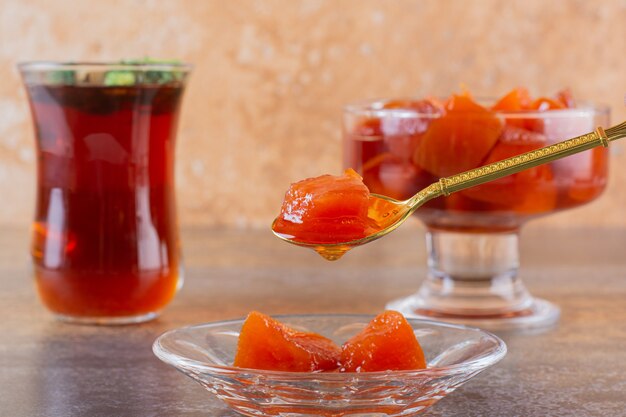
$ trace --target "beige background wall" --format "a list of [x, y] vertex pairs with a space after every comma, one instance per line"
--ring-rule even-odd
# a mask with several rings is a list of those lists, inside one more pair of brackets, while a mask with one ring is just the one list
[[[196, 65], [186, 98], [180, 129], [177, 176], [181, 223], [266, 227], [278, 210], [285, 189], [292, 180], [340, 170], [340, 110], [343, 103], [372, 97], [451, 93], [463, 82], [478, 95], [497, 95], [516, 85], [527, 85], [533, 92], [550, 94], [564, 86], [570, 86], [578, 98], [606, 103], [612, 107], [614, 121], [626, 119], [626, 1], [530, 0], [515, 1], [323, 0], [229, 1], [225, 0], [149, 1], [0, 0], [0, 222], [27, 225], [32, 214], [35, 165], [33, 138], [26, 100], [15, 66], [17, 61], [40, 59], [67, 60], [114, 60], [131, 57], [176, 57]], [[613, 148], [610, 187], [601, 200], [585, 208], [542, 220], [554, 226], [581, 224], [626, 227], [626, 191], [626, 153], [624, 144]]]

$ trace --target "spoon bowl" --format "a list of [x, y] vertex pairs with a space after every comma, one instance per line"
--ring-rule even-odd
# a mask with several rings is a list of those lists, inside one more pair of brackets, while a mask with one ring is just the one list
[[413, 212], [418, 206], [412, 209], [409, 203], [410, 200], [400, 201], [387, 196], [380, 195], [371, 193], [370, 196], [368, 210], [368, 218], [372, 220], [371, 224], [372, 226], [368, 235], [362, 238], [340, 243], [325, 243], [307, 242], [294, 239], [292, 236], [280, 233], [276, 231], [275, 227], [278, 217], [272, 224], [272, 230], [275, 236], [286, 242], [299, 246], [309, 248], [314, 250], [323, 257], [328, 260], [336, 260], [340, 258], [349, 250], [355, 247], [368, 243], [381, 237], [391, 232], [401, 225]]
[[275, 236], [286, 242], [299, 246], [309, 248], [314, 250], [323, 257], [328, 260], [336, 260], [340, 258], [350, 249], [360, 246], [378, 239], [393, 231], [398, 227], [418, 208], [423, 204], [430, 199], [421, 195], [426, 191], [433, 187], [434, 184], [407, 200], [397, 200], [387, 196], [372, 193], [369, 198], [368, 213], [368, 217], [371, 221], [367, 236], [357, 239], [349, 241], [337, 243], [330, 243], [308, 242], [295, 239], [291, 236], [277, 232], [275, 227], [278, 217], [272, 224], [272, 230]]

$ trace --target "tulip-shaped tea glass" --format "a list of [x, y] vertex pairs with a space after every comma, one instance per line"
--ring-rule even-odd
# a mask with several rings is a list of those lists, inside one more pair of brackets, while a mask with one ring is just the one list
[[38, 171], [37, 198], [33, 231], [32, 251], [36, 283], [42, 302], [59, 318], [71, 321], [108, 324], [140, 322], [155, 317], [173, 297], [182, 282], [174, 192], [174, 154], [176, 129], [180, 105], [189, 70], [188, 65], [167, 63], [105, 64], [34, 62], [19, 65], [29, 98], [36, 136]]
[[[405, 298], [390, 302], [387, 307], [413, 317], [424, 317], [496, 328], [537, 327], [551, 325], [559, 319], [559, 309], [551, 303], [531, 296], [518, 276], [519, 262], [518, 240], [520, 227], [530, 219], [585, 204], [595, 199], [604, 190], [607, 180], [608, 151], [599, 147], [429, 202], [414, 213], [427, 227], [428, 273], [418, 292]], [[344, 113], [344, 166], [353, 168], [360, 173], [371, 192], [403, 200], [439, 179], [593, 131], [597, 126], [608, 127], [609, 109], [591, 106], [545, 111], [487, 111], [443, 113], [421, 101], [403, 100], [381, 100], [346, 106]]]

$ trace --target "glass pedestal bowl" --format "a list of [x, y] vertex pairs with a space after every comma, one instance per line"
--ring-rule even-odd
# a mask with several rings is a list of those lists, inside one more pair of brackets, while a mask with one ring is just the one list
[[[409, 317], [429, 318], [495, 329], [550, 326], [559, 319], [559, 308], [551, 303], [531, 296], [518, 275], [519, 265], [518, 236], [520, 227], [531, 219], [588, 203], [600, 195], [606, 185], [608, 170], [608, 152], [606, 148], [597, 148], [429, 202], [414, 213], [427, 227], [428, 273], [417, 293], [389, 303], [386, 308], [397, 310]], [[403, 200], [442, 177], [451, 175], [593, 131], [598, 126], [609, 127], [609, 111], [605, 108], [590, 106], [548, 111], [493, 111], [444, 113], [433, 110], [426, 100], [380, 100], [347, 106], [344, 112], [343, 165], [359, 172], [370, 191]]]
[[[249, 416], [385, 416], [412, 416], [422, 412], [469, 379], [502, 359], [506, 353], [506, 346], [502, 340], [482, 330], [428, 321], [409, 319], [426, 357], [428, 368], [423, 370], [350, 373], [330, 372], [284, 372], [237, 368], [231, 365], [235, 356], [239, 332], [244, 320], [236, 320], [199, 325], [169, 331], [158, 338], [152, 346], [157, 357], [176, 368], [199, 383], [239, 413]], [[340, 344], [362, 330], [373, 317], [360, 315], [304, 315], [276, 317], [282, 322], [294, 328], [319, 333]]]

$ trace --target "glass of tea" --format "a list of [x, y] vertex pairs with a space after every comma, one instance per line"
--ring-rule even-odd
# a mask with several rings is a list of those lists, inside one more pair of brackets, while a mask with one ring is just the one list
[[[530, 296], [519, 276], [518, 234], [521, 226], [531, 219], [588, 203], [600, 195], [607, 183], [608, 153], [604, 147], [591, 150], [429, 202], [414, 213], [427, 227], [428, 271], [419, 291], [405, 298], [390, 302], [387, 307], [414, 317], [423, 317], [496, 328], [535, 327], [551, 325], [559, 319], [559, 309], [553, 303]], [[360, 173], [371, 192], [404, 199], [441, 178], [504, 159], [592, 131], [598, 126], [609, 127], [609, 109], [587, 105], [576, 105], [568, 92], [561, 92], [554, 98], [531, 99], [525, 89], [516, 89], [501, 99], [487, 104], [475, 100], [467, 93], [452, 96], [445, 100], [429, 99], [381, 100], [349, 105], [344, 110], [343, 166], [353, 168]]]
[[177, 123], [183, 94], [190, 69], [189, 65], [173, 63], [129, 63], [125, 64], [30, 62], [20, 64], [19, 68], [27, 91], [36, 136], [37, 172], [36, 210], [32, 230], [32, 255], [37, 288], [44, 305], [60, 319], [77, 322], [107, 324], [137, 323], [154, 318], [172, 299], [182, 284], [182, 274], [174, 192], [174, 157]]

